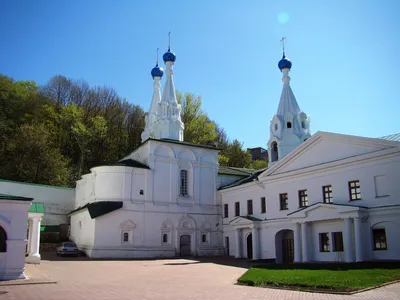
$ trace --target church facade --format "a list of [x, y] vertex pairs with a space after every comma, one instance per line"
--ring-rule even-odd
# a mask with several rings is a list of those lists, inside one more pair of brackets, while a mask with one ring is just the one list
[[70, 214], [72, 240], [91, 257], [114, 258], [134, 258], [217, 255], [230, 255], [238, 258], [263, 259], [279, 262], [342, 261], [348, 262], [383, 259], [400, 259], [400, 242], [397, 236], [400, 217], [400, 188], [397, 183], [400, 169], [400, 143], [394, 138], [376, 139], [321, 132], [310, 135], [310, 117], [300, 109], [290, 86], [289, 74], [292, 64], [284, 55], [278, 66], [282, 73], [283, 88], [277, 112], [271, 121], [268, 145], [269, 168], [262, 170], [243, 170], [218, 166], [218, 148], [184, 142], [184, 125], [181, 119], [181, 108], [176, 99], [173, 75], [173, 68], [176, 58], [169, 48], [163, 57], [166, 67], [166, 80], [161, 96], [161, 82], [164, 72], [157, 64], [151, 72], [154, 81], [153, 96], [142, 137], [142, 144], [133, 152], [115, 164], [93, 168], [77, 182], [74, 209]]

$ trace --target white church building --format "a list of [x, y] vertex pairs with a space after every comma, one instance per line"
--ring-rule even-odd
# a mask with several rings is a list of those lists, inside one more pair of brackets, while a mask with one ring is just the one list
[[300, 108], [291, 89], [289, 73], [292, 64], [284, 55], [278, 65], [283, 75], [283, 88], [277, 112], [271, 121], [268, 148], [270, 164], [266, 170], [252, 171], [218, 166], [218, 148], [184, 142], [184, 125], [181, 120], [181, 108], [176, 99], [173, 75], [173, 68], [176, 57], [169, 48], [163, 57], [166, 67], [166, 81], [161, 95], [161, 80], [164, 72], [158, 65], [150, 71], [154, 81], [154, 92], [142, 137], [142, 144], [133, 152], [117, 163], [93, 168], [77, 182], [74, 209], [70, 214], [71, 239], [91, 257], [112, 258], [136, 258], [217, 255], [228, 255], [240, 258], [264, 259], [279, 262], [342, 261], [348, 262], [387, 259], [400, 259], [400, 186], [398, 182], [400, 166], [400, 137], [393, 136], [383, 139], [368, 138], [321, 132], [310, 134], [310, 119]]

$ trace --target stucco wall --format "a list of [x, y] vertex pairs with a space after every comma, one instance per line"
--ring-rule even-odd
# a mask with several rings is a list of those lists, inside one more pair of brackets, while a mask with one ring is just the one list
[[70, 223], [67, 214], [74, 209], [75, 190], [71, 188], [56, 187], [17, 182], [5, 181], [0, 180], [0, 193], [18, 196], [35, 198], [33, 202], [39, 202], [44, 203], [45, 209], [45, 214], [40, 225], [57, 225]]

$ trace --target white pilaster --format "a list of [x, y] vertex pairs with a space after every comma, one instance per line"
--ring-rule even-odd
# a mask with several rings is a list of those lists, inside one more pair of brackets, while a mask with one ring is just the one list
[[298, 223], [295, 224], [294, 237], [294, 262], [298, 262], [297, 263], [302, 261], [301, 252], [301, 231], [300, 224]]
[[236, 253], [235, 258], [240, 258], [242, 257], [241, 250], [241, 229], [236, 229], [235, 232], [236, 242], [235, 240], [236, 244]]
[[257, 227], [253, 226], [252, 231], [252, 245], [253, 251], [252, 256], [253, 256], [252, 260], [256, 260], [260, 259], [259, 254], [259, 232]]
[[30, 246], [30, 251], [28, 257], [26, 258], [26, 262], [29, 263], [39, 264], [40, 262], [41, 257], [39, 253], [40, 239], [40, 227], [41, 217], [36, 216], [31, 219], [32, 223], [32, 233], [30, 241], [29, 240]]
[[356, 262], [360, 262], [363, 261], [363, 257], [362, 240], [362, 228], [361, 219], [357, 217], [358, 218], [354, 218], [354, 224], [355, 242], [355, 246]]
[[354, 262], [354, 254], [353, 241], [352, 226], [352, 222], [351, 218], [346, 218], [344, 219], [345, 225], [345, 233], [344, 231], [345, 239], [345, 261], [348, 262]]
[[302, 258], [302, 262], [307, 262], [309, 261], [308, 252], [308, 224], [307, 222], [303, 222], [302, 224], [301, 222], [302, 240]]

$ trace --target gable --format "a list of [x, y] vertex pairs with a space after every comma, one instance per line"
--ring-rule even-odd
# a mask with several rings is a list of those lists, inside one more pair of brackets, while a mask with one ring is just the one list
[[392, 148], [398, 147], [397, 143], [389, 142], [377, 139], [359, 137], [328, 133], [318, 132], [311, 138], [298, 147], [279, 162], [263, 175], [263, 176], [275, 174], [274, 175], [302, 169], [309, 167], [316, 166], [362, 155], [376, 152]]

